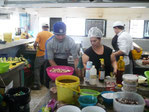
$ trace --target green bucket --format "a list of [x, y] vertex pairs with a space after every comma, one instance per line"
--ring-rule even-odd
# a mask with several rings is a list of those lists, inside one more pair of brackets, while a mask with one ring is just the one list
[[9, 65], [11, 64], [7, 63], [0, 63], [0, 74], [7, 72], [8, 72], [9, 68]]
[[88, 95], [96, 97], [100, 95], [100, 92], [94, 90], [88, 89], [81, 89], [80, 91], [82, 92], [79, 94], [83, 96]]
[[147, 79], [148, 84], [149, 86], [149, 71], [145, 71], [144, 73]]

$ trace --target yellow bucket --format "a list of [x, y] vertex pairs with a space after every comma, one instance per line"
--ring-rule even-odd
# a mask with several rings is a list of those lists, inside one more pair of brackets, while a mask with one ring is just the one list
[[133, 60], [137, 60], [141, 58], [142, 52], [142, 48], [141, 51], [138, 53], [135, 49], [131, 51], [132, 53]]
[[64, 76], [60, 76], [56, 78], [56, 83], [55, 81], [57, 88], [57, 99], [58, 101], [62, 101], [69, 104], [74, 104], [76, 103], [79, 96], [80, 90], [80, 79], [78, 77], [69, 75], [62, 75]]

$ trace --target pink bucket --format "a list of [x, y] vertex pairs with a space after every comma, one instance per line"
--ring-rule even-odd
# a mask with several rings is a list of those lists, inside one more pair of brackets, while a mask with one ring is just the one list
[[[49, 77], [53, 80], [55, 80], [58, 76], [67, 75], [72, 75], [74, 71], [74, 68], [69, 66], [50, 66], [52, 67], [48, 67], [46, 70]], [[50, 70], [54, 69], [52, 68], [57, 69], [61, 69], [70, 70], [70, 72], [64, 73], [60, 73], [50, 72]]]

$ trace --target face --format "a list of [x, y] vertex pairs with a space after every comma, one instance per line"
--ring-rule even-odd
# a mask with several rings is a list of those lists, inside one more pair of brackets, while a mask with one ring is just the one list
[[101, 39], [99, 39], [96, 37], [91, 37], [90, 40], [92, 47], [96, 48], [96, 47], [100, 46], [101, 42]]
[[62, 35], [55, 35], [55, 36], [59, 41], [63, 41], [63, 39], [64, 39], [66, 35], [64, 34]]
[[120, 32], [118, 28], [116, 27], [113, 28], [115, 33], [118, 34]]

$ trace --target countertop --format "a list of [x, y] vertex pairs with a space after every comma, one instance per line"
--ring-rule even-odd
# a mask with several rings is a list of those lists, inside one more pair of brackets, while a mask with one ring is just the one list
[[22, 39], [18, 40], [8, 43], [4, 44], [0, 44], [0, 50], [12, 47], [25, 44], [28, 43], [34, 42], [35, 38], [32, 38], [28, 39]]

